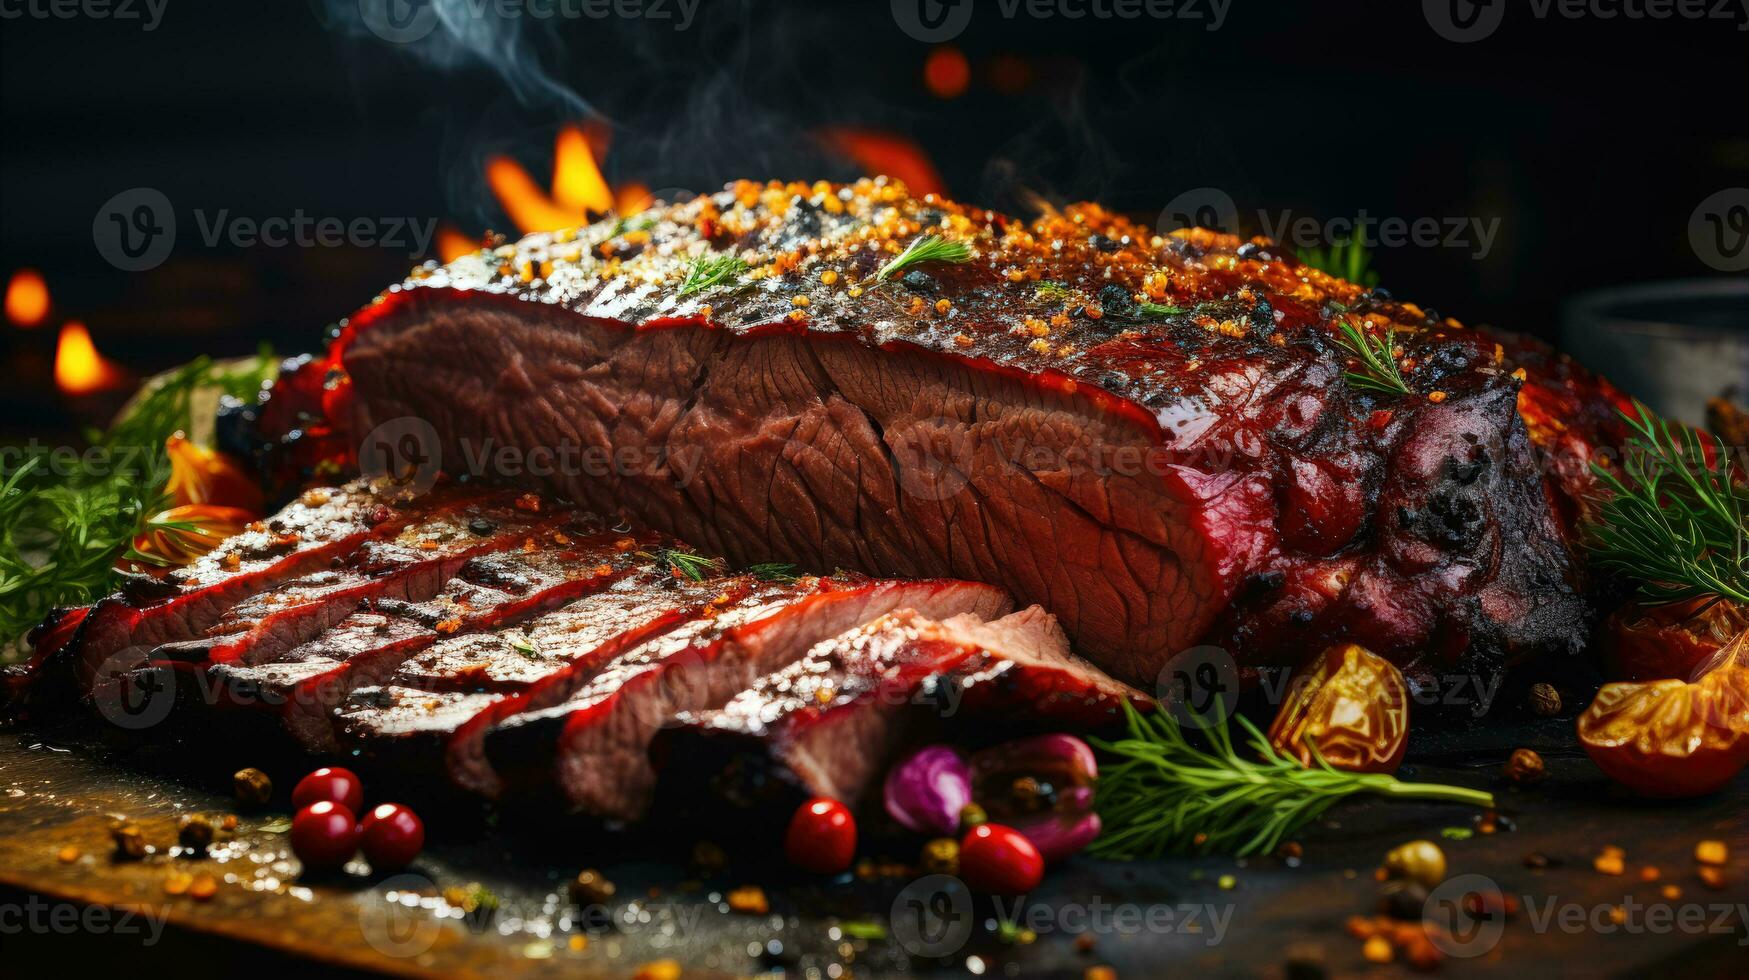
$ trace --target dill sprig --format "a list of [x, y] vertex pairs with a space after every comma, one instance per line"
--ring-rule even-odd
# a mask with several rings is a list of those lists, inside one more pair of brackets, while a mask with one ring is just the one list
[[193, 524], [155, 519], [170, 500], [164, 490], [171, 468], [164, 441], [175, 432], [193, 430], [196, 393], [211, 390], [241, 398], [252, 398], [278, 365], [265, 347], [259, 357], [236, 367], [221, 366], [204, 357], [174, 370], [146, 389], [109, 431], [87, 435], [94, 451], [70, 457], [46, 447], [28, 447], [21, 452], [0, 454], [0, 654], [13, 645], [55, 607], [85, 604], [112, 590], [117, 582], [116, 560], [151, 561], [131, 548], [135, 537], [147, 530], [193, 531]]
[[1360, 362], [1358, 369], [1345, 371], [1345, 378], [1352, 387], [1379, 393], [1394, 394], [1406, 394], [1410, 391], [1398, 368], [1393, 334], [1388, 326], [1381, 337], [1375, 339], [1354, 323], [1346, 320], [1341, 323], [1337, 343]]
[[916, 239], [904, 251], [887, 263], [877, 272], [876, 282], [884, 281], [913, 266], [930, 262], [964, 263], [970, 261], [973, 253], [970, 245], [964, 242], [947, 240], [939, 236], [930, 235]]
[[1749, 604], [1749, 491], [1734, 470], [1729, 448], [1717, 445], [1711, 460], [1697, 431], [1663, 420], [1636, 400], [1634, 415], [1620, 413], [1633, 433], [1623, 454], [1621, 472], [1592, 463], [1593, 474], [1612, 495], [1599, 503], [1597, 522], [1590, 528], [1589, 542], [1596, 562], [1638, 581], [1642, 597], [1659, 604], [1703, 597], [1720, 597]]
[[722, 559], [704, 556], [697, 553], [676, 548], [664, 548], [654, 552], [637, 552], [638, 556], [659, 564], [666, 564], [675, 573], [696, 582], [702, 582], [721, 571], [723, 564]]
[[1371, 254], [1369, 249], [1357, 239], [1333, 244], [1326, 248], [1309, 247], [1296, 249], [1299, 260], [1304, 264], [1347, 281], [1370, 288], [1378, 285], [1379, 275], [1371, 267]]
[[702, 256], [691, 264], [677, 294], [683, 296], [718, 286], [738, 283], [741, 278], [750, 268], [747, 262], [733, 255]]
[[1121, 858], [1152, 857], [1170, 853], [1217, 852], [1243, 855], [1270, 852], [1285, 838], [1309, 824], [1342, 799], [1359, 794], [1461, 803], [1487, 808], [1495, 806], [1491, 793], [1446, 785], [1405, 783], [1388, 774], [1344, 772], [1331, 767], [1321, 759], [1310, 768], [1276, 750], [1259, 730], [1241, 715], [1237, 719], [1260, 762], [1241, 757], [1223, 720], [1205, 728], [1209, 751], [1192, 746], [1168, 711], [1158, 707], [1146, 717], [1125, 702], [1129, 737], [1111, 743], [1093, 739], [1093, 745], [1120, 761], [1103, 766], [1096, 793], [1096, 808], [1106, 828], [1090, 849], [1099, 856]]

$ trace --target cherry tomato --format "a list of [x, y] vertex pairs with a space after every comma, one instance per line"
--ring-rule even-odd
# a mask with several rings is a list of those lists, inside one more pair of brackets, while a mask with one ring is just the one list
[[1395, 666], [1358, 645], [1348, 644], [1329, 648], [1294, 676], [1288, 695], [1269, 730], [1269, 739], [1276, 748], [1310, 766], [1315, 764], [1313, 750], [1334, 768], [1358, 772], [1391, 773], [1400, 766], [1407, 740], [1409, 699], [1404, 678]]
[[362, 850], [374, 869], [380, 871], [397, 871], [409, 866], [422, 850], [425, 834], [422, 820], [410, 808], [394, 803], [384, 803], [376, 806], [366, 815], [360, 826]]
[[289, 837], [294, 852], [307, 867], [313, 869], [330, 869], [340, 867], [355, 854], [358, 848], [359, 832], [355, 817], [348, 808], [332, 801], [322, 800], [301, 809], [293, 819]]
[[349, 769], [338, 767], [324, 767], [316, 770], [304, 777], [294, 788], [292, 802], [294, 808], [301, 809], [317, 802], [326, 800], [340, 804], [354, 813], [361, 811], [363, 802], [363, 786], [358, 776]]
[[791, 863], [807, 871], [822, 874], [835, 874], [848, 868], [854, 856], [856, 844], [856, 826], [852, 813], [841, 803], [828, 797], [817, 797], [806, 802], [796, 810], [789, 824], [785, 839], [785, 853]]
[[1696, 669], [1739, 632], [1749, 626], [1749, 608], [1727, 600], [1697, 600], [1651, 607], [1630, 603], [1617, 610], [1605, 622], [1599, 635], [1609, 679], [1632, 681], [1674, 678], [1689, 679]]
[[986, 823], [969, 830], [960, 841], [960, 876], [974, 889], [995, 894], [1016, 895], [1028, 892], [1040, 884], [1044, 871], [1044, 862], [1040, 853], [1030, 840], [1015, 829], [1001, 824]]
[[[1577, 722], [1578, 736], [1588, 755], [1606, 775], [1645, 796], [1671, 798], [1703, 795], [1721, 788], [1749, 763], [1749, 666], [1727, 661], [1691, 682], [1676, 679], [1606, 684]], [[1731, 645], [1742, 645], [1747, 632]]]

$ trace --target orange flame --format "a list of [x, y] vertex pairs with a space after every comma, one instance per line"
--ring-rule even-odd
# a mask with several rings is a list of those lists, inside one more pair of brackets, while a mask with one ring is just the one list
[[565, 126], [559, 132], [555, 143], [553, 189], [554, 198], [560, 207], [570, 211], [606, 212], [614, 207], [615, 197], [602, 175], [583, 131], [575, 126]]
[[493, 192], [514, 224], [523, 232], [549, 231], [587, 224], [587, 215], [583, 212], [565, 208], [547, 196], [523, 167], [510, 157], [492, 156], [486, 163], [486, 179]]
[[835, 128], [823, 131], [821, 135], [829, 145], [850, 158], [871, 175], [886, 175], [903, 181], [912, 193], [919, 195], [944, 193], [945, 184], [926, 154], [915, 142], [889, 133], [849, 128]]
[[479, 249], [481, 245], [450, 225], [443, 225], [438, 230], [436, 238], [436, 248], [442, 262], [446, 264]]
[[50, 296], [45, 282], [40, 273], [33, 269], [25, 268], [16, 271], [10, 279], [5, 293], [4, 306], [7, 318], [19, 327], [29, 328], [40, 325], [50, 310]]
[[73, 395], [83, 395], [115, 387], [122, 382], [122, 371], [99, 354], [85, 325], [77, 321], [69, 321], [62, 328], [59, 336], [54, 369], [55, 382], [63, 392]]

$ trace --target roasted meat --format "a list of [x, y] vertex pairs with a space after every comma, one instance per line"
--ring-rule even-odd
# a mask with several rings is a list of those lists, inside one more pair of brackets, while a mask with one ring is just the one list
[[[638, 521], [741, 563], [787, 561], [809, 569], [989, 581], [1058, 615], [1081, 653], [1122, 679], [1152, 688], [1165, 660], [1196, 643], [1224, 644], [1245, 665], [1291, 664], [1334, 640], [1362, 642], [1414, 673], [1577, 650], [1590, 617], [1572, 536], [1594, 447], [1609, 437], [1615, 392], [1533, 341], [1475, 328], [1306, 267], [1273, 244], [1193, 230], [1160, 237], [1096, 206], [1076, 206], [1027, 224], [874, 180], [850, 186], [748, 183], [625, 221], [542, 235], [418, 271], [343, 324], [324, 369], [346, 379], [329, 403], [357, 437], [393, 420], [420, 419], [445, 470], [529, 484]], [[1394, 348], [1406, 392], [1361, 385], [1345, 325]], [[969, 255], [906, 264], [906, 246], [930, 236], [967, 246]]]

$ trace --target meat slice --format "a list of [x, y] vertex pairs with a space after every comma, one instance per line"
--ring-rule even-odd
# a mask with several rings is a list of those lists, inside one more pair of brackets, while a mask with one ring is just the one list
[[451, 777], [462, 786], [491, 796], [502, 789], [498, 774], [485, 764], [479, 742], [496, 720], [519, 711], [558, 704], [603, 665], [626, 650], [708, 615], [710, 611], [738, 600], [762, 584], [747, 576], [695, 579], [674, 576], [667, 561], [652, 560], [635, 573], [617, 579], [610, 587], [517, 627], [486, 634], [446, 638], [402, 664], [377, 686], [359, 689], [338, 709], [337, 720], [345, 742], [364, 751], [408, 757], [423, 751], [446, 756]]
[[[98, 675], [113, 676], [139, 665], [148, 651], [162, 644], [192, 639], [204, 633], [238, 602], [305, 575], [351, 553], [375, 534], [392, 534], [414, 518], [406, 497], [359, 482], [344, 487], [311, 489], [270, 519], [257, 523], [188, 566], [172, 571], [161, 580], [135, 578], [119, 594], [101, 600], [78, 618], [72, 631], [52, 630], [46, 642], [40, 642], [33, 659], [33, 698], [45, 701], [88, 694]], [[475, 490], [450, 488], [437, 494], [441, 500], [459, 500], [478, 494]]]
[[645, 563], [635, 552], [653, 543], [653, 537], [609, 533], [575, 538], [563, 536], [567, 548], [558, 546], [549, 534], [541, 538], [548, 546], [531, 553], [520, 548], [470, 557], [434, 599], [424, 602], [378, 599], [311, 640], [292, 649], [274, 662], [251, 665], [235, 662], [212, 665], [208, 674], [227, 702], [278, 706], [291, 733], [306, 747], [321, 752], [335, 747], [331, 711], [356, 687], [383, 682], [402, 662], [443, 639], [494, 630], [547, 612], [608, 586]]
[[860, 803], [902, 748], [956, 730], [1002, 728], [1015, 722], [1067, 724], [1082, 730], [1108, 727], [1117, 720], [1120, 701], [1144, 696], [1070, 653], [1062, 628], [1041, 607], [1034, 606], [991, 622], [970, 614], [937, 621], [904, 609], [822, 642], [795, 663], [761, 678], [718, 710], [681, 714], [678, 729], [665, 733], [660, 754], [672, 760], [684, 785], [712, 785], [719, 799], [754, 807], [774, 796], [827, 796], [854, 805]]
[[949, 580], [903, 581], [810, 579], [781, 588], [763, 588], [699, 621], [622, 654], [597, 670], [560, 705], [506, 717], [485, 735], [485, 759], [499, 771], [554, 757], [558, 784], [570, 804], [584, 812], [608, 819], [634, 819], [643, 813], [654, 789], [655, 773], [647, 753], [653, 737], [680, 712], [704, 710], [724, 704], [758, 678], [799, 658], [816, 643], [899, 608], [912, 608], [936, 618], [971, 613], [987, 618], [1007, 610], [1010, 601], [993, 587]]
[[542, 513], [537, 502], [503, 492], [452, 506], [431, 508], [392, 537], [367, 539], [343, 566], [310, 574], [243, 601], [221, 617], [198, 638], [162, 644], [152, 651], [151, 659], [201, 665], [236, 662], [248, 665], [270, 662], [350, 615], [362, 603], [387, 599], [414, 602], [429, 600], [473, 556], [517, 548], [537, 549], [537, 540], [566, 535], [559, 526], [570, 523], [576, 515]]
[[[629, 516], [739, 564], [778, 561], [886, 575], [986, 580], [1057, 615], [1084, 654], [1124, 681], [1151, 688], [1168, 658], [1200, 642], [1224, 644], [1244, 666], [1289, 664], [1335, 640], [1362, 642], [1416, 674], [1578, 650], [1587, 631], [1586, 583], [1560, 503], [1578, 500], [1591, 447], [1620, 443], [1607, 421], [1617, 393], [1537, 343], [1465, 325], [1300, 264], [1282, 247], [1194, 229], [1163, 237], [1091, 204], [1056, 210], [1031, 225], [876, 180], [848, 187], [742, 183], [687, 203], [652, 207], [636, 234], [610, 221], [421, 269], [351, 318], [331, 349], [329, 367], [349, 379], [354, 430], [413, 415], [432, 424], [446, 469], [465, 472], [487, 448], [613, 461], [527, 478], [570, 499]], [[1361, 385], [1350, 330], [1395, 347], [1397, 374]], [[965, 247], [965, 259], [889, 268], [912, 242], [933, 234]], [[703, 257], [742, 259], [749, 268], [702, 290], [688, 272]], [[1559, 454], [1546, 481], [1537, 450]]]

